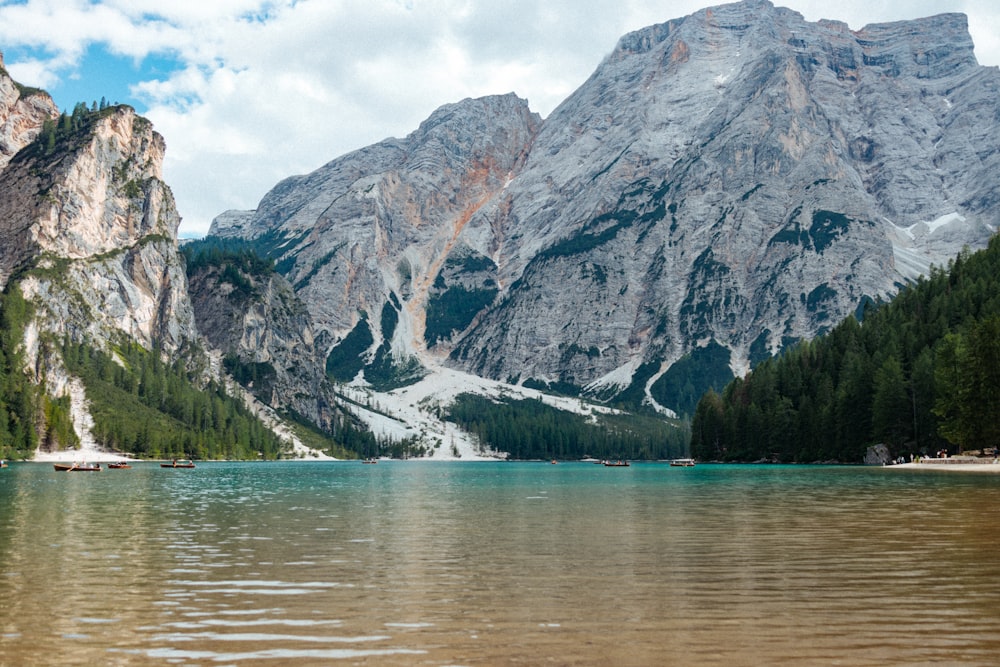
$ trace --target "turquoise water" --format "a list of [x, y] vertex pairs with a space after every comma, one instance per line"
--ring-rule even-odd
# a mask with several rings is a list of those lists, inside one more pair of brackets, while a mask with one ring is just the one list
[[700, 466], [688, 469], [645, 463], [617, 469], [589, 464], [384, 462], [377, 464], [315, 463], [199, 463], [195, 470], [164, 470], [153, 464], [96, 473], [56, 473], [49, 464], [15, 464], [0, 472], [0, 558], [4, 599], [0, 615], [0, 665], [48, 664], [319, 665], [671, 664], [696, 665], [772, 664], [819, 665], [997, 664], [1000, 648], [995, 626], [1000, 608], [999, 528], [1000, 476], [842, 467]]

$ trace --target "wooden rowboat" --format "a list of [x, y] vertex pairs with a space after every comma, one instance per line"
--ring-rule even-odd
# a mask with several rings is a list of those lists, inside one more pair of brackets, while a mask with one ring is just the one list
[[113, 462], [109, 463], [107, 467], [110, 469], [129, 469], [132, 467], [128, 462], [123, 461], [119, 462]]
[[191, 469], [195, 468], [195, 464], [189, 460], [175, 460], [170, 463], [161, 463], [160, 466], [162, 468], [187, 468]]
[[101, 471], [101, 465], [96, 463], [90, 464], [85, 463], [81, 464], [74, 463], [72, 464], [62, 464], [56, 463], [54, 466], [55, 471], [65, 471], [69, 472], [78, 471], [86, 471], [90, 472]]

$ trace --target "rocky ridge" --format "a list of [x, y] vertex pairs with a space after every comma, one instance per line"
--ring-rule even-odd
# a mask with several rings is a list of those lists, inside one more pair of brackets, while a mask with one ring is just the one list
[[[331, 162], [307, 176], [287, 178], [267, 194], [254, 214], [232, 214], [216, 220], [210, 235], [234, 234], [233, 220], [243, 226], [239, 235], [280, 251], [282, 270], [321, 328], [340, 335], [359, 324], [362, 311], [377, 318], [390, 292], [398, 297], [401, 322], [393, 348], [404, 351], [423, 347], [423, 313], [435, 276], [455, 250], [457, 240], [480, 232], [467, 229], [470, 221], [504, 186], [521, 165], [541, 121], [522, 100], [510, 94], [443, 106], [405, 140], [388, 140]], [[376, 326], [373, 332], [378, 343], [383, 332]]]
[[[180, 219], [171, 191], [163, 180], [164, 138], [128, 105], [89, 109], [79, 104], [72, 114], [60, 114], [48, 94], [21, 86], [0, 71], [0, 289], [15, 285], [30, 306], [30, 315], [18, 345], [23, 372], [48, 398], [39, 399], [37, 415], [27, 415], [45, 448], [68, 444], [50, 436], [53, 429], [40, 406], [62, 399], [79, 449], [93, 461], [121, 455], [102, 451], [92, 432], [94, 421], [83, 381], [69, 372], [59, 351], [63, 341], [89, 344], [119, 359], [116, 348], [135, 344], [162, 355], [165, 361], [183, 360], [196, 385], [219, 381], [288, 446], [294, 456], [325, 457], [304, 445], [284, 417], [228, 377], [222, 353], [211, 346], [229, 341], [203, 337], [198, 333], [184, 259], [180, 254], [176, 237]], [[262, 352], [259, 362], [279, 371], [270, 391], [284, 398], [264, 397], [325, 427], [346, 417], [332, 406], [320, 366], [315, 366], [307, 315], [281, 276], [275, 276], [252, 294], [264, 304], [235, 299], [220, 276], [200, 275], [199, 296], [211, 285], [216, 290], [207, 301], [210, 308], [199, 313], [213, 333], [221, 329], [216, 320], [230, 318], [251, 331], [242, 342]], [[290, 321], [295, 344], [282, 346], [274, 342], [283, 340]], [[67, 452], [37, 451], [36, 458], [70, 457]], [[310, 385], [314, 390], [293, 392], [287, 377], [296, 379], [295, 389]], [[304, 349], [309, 363], [298, 363]], [[273, 366], [271, 351], [282, 359]]]
[[[761, 2], [745, 2], [711, 9], [626, 36], [592, 77], [545, 121], [525, 169], [504, 193], [512, 201], [506, 223], [524, 231], [513, 254], [526, 262], [520, 286], [461, 341], [457, 357], [469, 367], [495, 377], [514, 373], [580, 385], [622, 387], [630, 369], [662, 359], [661, 371], [683, 355], [713, 342], [729, 350], [729, 367], [738, 372], [791, 340], [813, 336], [870, 298], [889, 297], [912, 270], [897, 271], [892, 237], [898, 230], [960, 210], [967, 223], [956, 235], [963, 242], [981, 246], [998, 223], [996, 207], [979, 206], [981, 187], [997, 160], [997, 140], [984, 138], [975, 153], [959, 127], [994, 125], [982, 106], [983, 93], [996, 95], [997, 71], [976, 66], [962, 16], [953, 15], [851, 31], [838, 23], [809, 24], [796, 13]], [[942, 263], [962, 246], [954, 242], [937, 255], [914, 237], [908, 255]], [[563, 197], [591, 208], [575, 213], [554, 205]], [[535, 316], [539, 300], [545, 312], [558, 314], [548, 327]], [[519, 343], [531, 335], [543, 343], [528, 350]], [[561, 180], [570, 193], [548, 186]], [[944, 172], [935, 166], [947, 162], [957, 166]]]
[[[135, 341], [147, 349], [157, 348], [172, 356], [196, 349], [197, 332], [188, 295], [184, 266], [176, 249], [176, 233], [180, 220], [170, 191], [162, 179], [163, 139], [128, 106], [60, 117], [65, 125], [57, 130], [55, 106], [46, 94], [35, 92], [30, 97], [47, 100], [47, 104], [9, 104], [4, 126], [22, 128], [0, 175], [0, 286], [16, 280], [18, 289], [34, 310], [23, 337], [24, 360], [33, 380], [51, 398], [69, 397], [69, 414], [80, 448], [92, 458], [105, 457], [91, 433], [94, 422], [82, 381], [70, 375], [55, 348], [63, 338], [109, 350], [119, 343]], [[0, 89], [9, 90], [13, 84], [0, 74]], [[42, 420], [35, 426], [42, 435], [49, 426]]]

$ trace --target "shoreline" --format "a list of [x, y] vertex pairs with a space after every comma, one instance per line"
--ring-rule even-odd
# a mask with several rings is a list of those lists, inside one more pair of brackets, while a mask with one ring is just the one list
[[27, 462], [54, 463], [80, 462], [85, 461], [89, 463], [105, 463], [121, 461], [133, 462], [139, 460], [128, 455], [91, 449], [82, 449], [78, 450], [61, 450], [53, 452], [47, 452], [36, 450], [31, 459], [27, 459]]
[[988, 462], [953, 462], [955, 459], [925, 459], [919, 462], [913, 462], [883, 466], [884, 468], [893, 469], [968, 472], [1000, 473], [1000, 460], [988, 460]]

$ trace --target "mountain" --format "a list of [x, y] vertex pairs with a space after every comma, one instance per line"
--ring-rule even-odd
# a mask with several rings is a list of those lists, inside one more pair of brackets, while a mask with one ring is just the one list
[[[267, 194], [253, 215], [228, 214], [215, 220], [210, 236], [235, 236], [256, 241], [256, 247], [277, 260], [278, 270], [287, 277], [319, 327], [341, 339], [367, 317], [378, 320], [385, 304], [391, 304], [400, 323], [392, 342], [393, 351], [405, 355], [425, 348], [424, 310], [435, 291], [435, 278], [463, 261], [484, 265], [485, 275], [497, 272], [489, 258], [471, 250], [465, 240], [471, 234], [489, 236], [467, 228], [481, 208], [492, 201], [522, 164], [541, 120], [530, 112], [526, 102], [510, 95], [466, 101], [439, 109], [405, 140], [389, 140], [334, 161], [307, 176], [286, 179]], [[378, 321], [363, 324], [380, 343], [386, 332]]]
[[56, 117], [59, 112], [51, 97], [42, 91], [22, 86], [11, 79], [3, 65], [2, 53], [0, 55], [0, 171], [4, 168], [13, 156], [37, 137], [45, 121]]
[[[380, 412], [363, 397], [338, 396], [323, 367], [328, 334], [312, 335], [310, 315], [288, 281], [255, 255], [220, 247], [183, 256], [176, 238], [180, 215], [161, 173], [166, 141], [129, 106], [78, 106], [61, 114], [47, 93], [17, 84], [0, 63], [0, 409], [0, 457], [114, 459], [126, 453], [142, 457], [247, 458], [314, 457], [428, 453], [400, 420], [385, 418], [383, 430], [372, 431], [343, 405], [371, 416]], [[459, 434], [448, 451], [470, 450], [469, 437]], [[241, 346], [254, 352], [241, 358], [230, 352]]]
[[442, 106], [405, 139], [390, 139], [336, 159], [310, 174], [284, 179], [252, 211], [228, 212], [215, 220], [210, 235], [244, 241], [275, 263], [307, 310], [329, 376], [388, 391], [444, 367], [507, 383], [583, 395], [619, 404], [690, 414], [703, 389], [722, 384], [795, 341], [813, 337], [871, 301], [890, 298], [905, 284], [966, 247], [982, 247], [1000, 223], [1000, 190], [994, 177], [1000, 167], [1000, 71], [977, 65], [965, 15], [949, 14], [852, 30], [838, 21], [807, 22], [797, 13], [762, 0], [748, 0], [701, 11], [624, 36], [587, 81], [543, 121], [512, 93]]
[[964, 247], [982, 248], [1000, 223], [998, 211], [998, 70], [977, 65], [964, 16], [953, 14], [851, 30], [839, 22], [814, 22], [760, 0], [750, 0], [703, 11], [624, 36], [587, 81], [545, 120], [513, 93], [465, 100], [439, 108], [410, 135], [369, 146], [277, 184], [254, 210], [219, 215], [208, 239], [178, 249], [179, 212], [161, 173], [165, 140], [129, 106], [85, 107], [60, 114], [46, 93], [18, 85], [0, 68], [0, 448], [20, 456], [77, 446], [90, 453], [102, 445], [147, 456], [262, 457], [329, 454], [455, 457], [576, 456], [580, 449], [652, 458], [681, 455], [687, 426], [661, 417], [692, 413], [705, 388], [718, 387], [796, 341], [811, 338], [873, 301], [888, 299], [934, 264], [943, 265]]
[[[282, 406], [308, 418], [311, 423], [332, 429], [335, 412], [332, 390], [325, 378], [322, 364], [317, 364], [316, 341], [312, 333], [311, 320], [303, 304], [295, 295], [287, 281], [254, 254], [228, 252], [219, 249], [195, 250], [185, 247], [188, 288], [195, 317], [208, 349], [231, 352], [238, 349], [253, 351], [241, 358], [231, 354], [223, 358], [223, 365], [231, 375], [268, 405]], [[310, 392], [297, 391], [309, 386]]]

